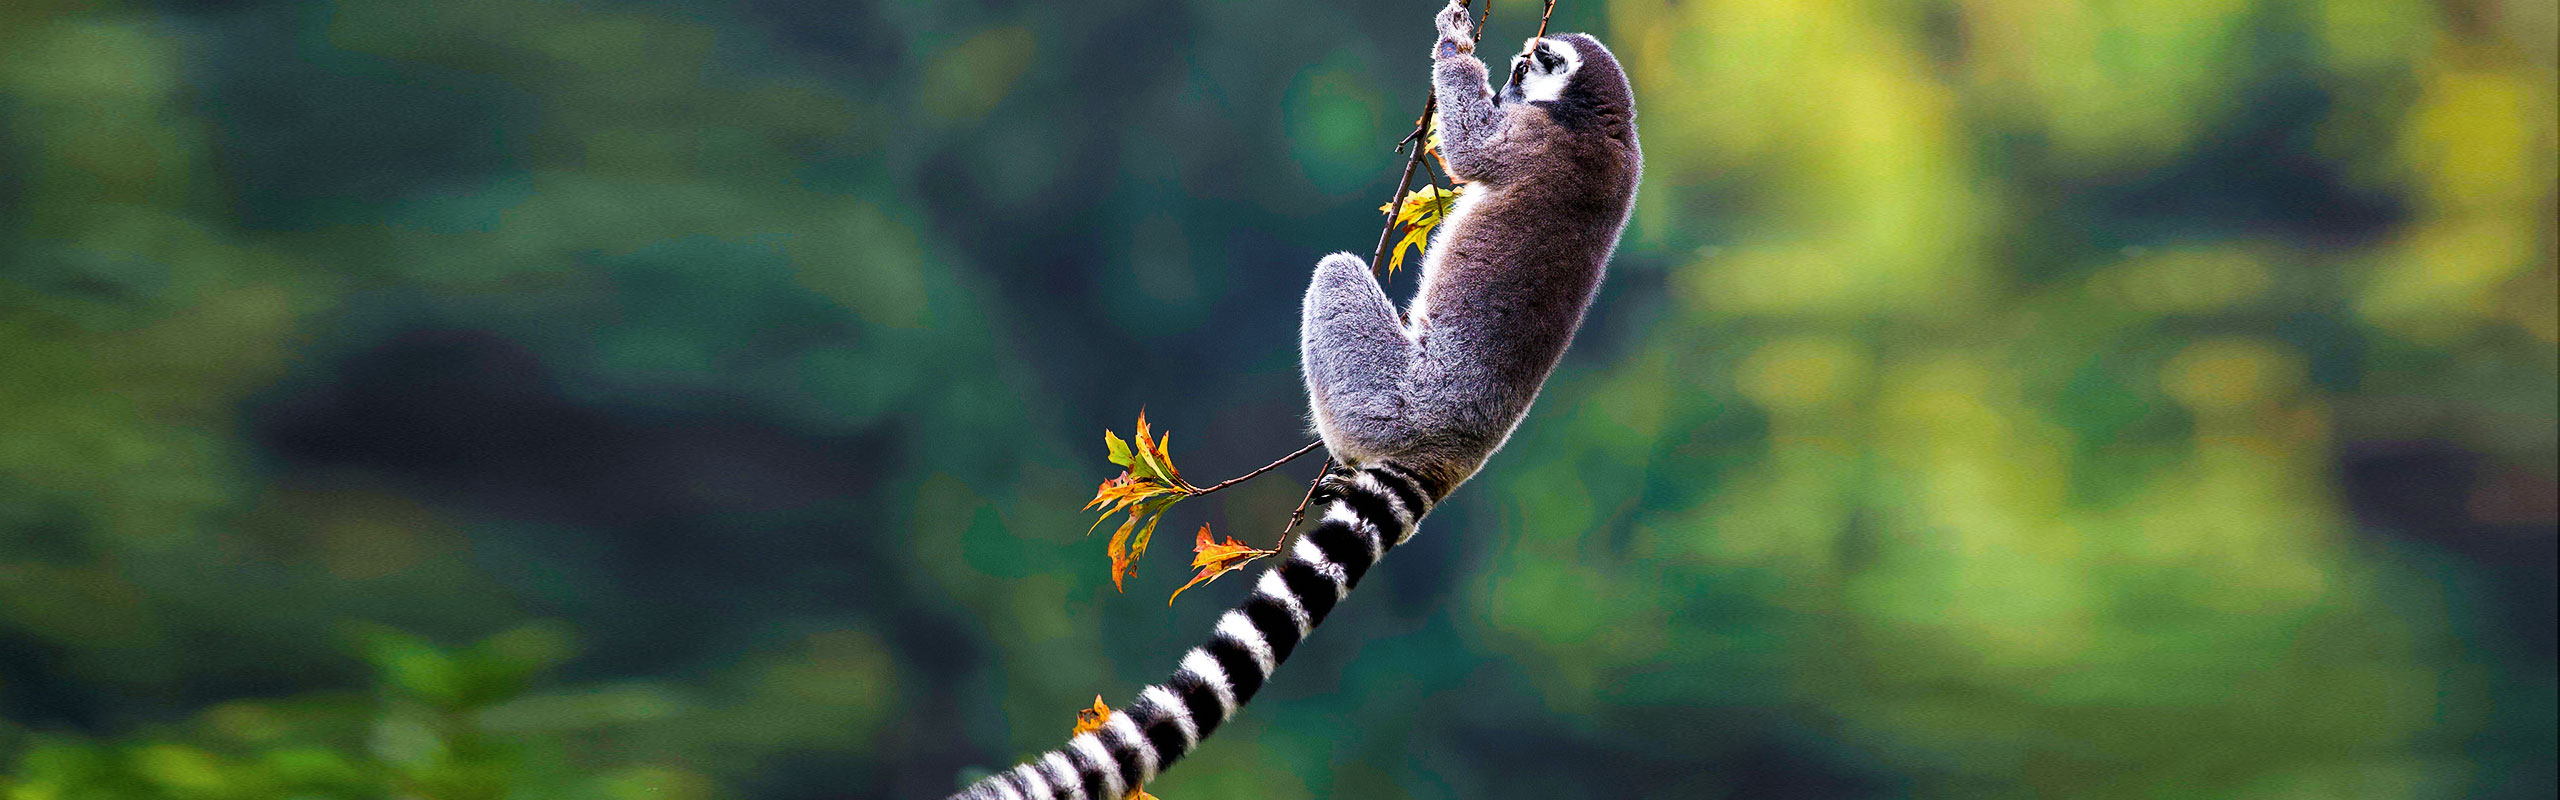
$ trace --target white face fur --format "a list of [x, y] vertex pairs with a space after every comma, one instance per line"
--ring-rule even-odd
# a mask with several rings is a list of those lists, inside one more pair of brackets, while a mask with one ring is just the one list
[[1512, 60], [1512, 76], [1526, 101], [1551, 101], [1559, 98], [1573, 74], [1582, 63], [1582, 58], [1573, 45], [1563, 39], [1532, 39], [1527, 41], [1523, 52]]

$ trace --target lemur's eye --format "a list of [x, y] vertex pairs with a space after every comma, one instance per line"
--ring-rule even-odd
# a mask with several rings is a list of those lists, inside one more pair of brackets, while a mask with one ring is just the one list
[[1536, 55], [1542, 69], [1552, 71], [1561, 65], [1563, 60], [1542, 49]]

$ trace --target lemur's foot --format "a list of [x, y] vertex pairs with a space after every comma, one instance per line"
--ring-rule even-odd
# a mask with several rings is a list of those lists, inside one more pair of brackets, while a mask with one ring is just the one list
[[1337, 465], [1317, 479], [1312, 495], [1316, 500], [1327, 500], [1343, 497], [1350, 488], [1356, 485], [1358, 469], [1348, 465]]
[[1434, 48], [1435, 58], [1455, 57], [1471, 54], [1475, 47], [1470, 24], [1470, 16], [1465, 6], [1458, 0], [1452, 0], [1435, 17], [1438, 39]]

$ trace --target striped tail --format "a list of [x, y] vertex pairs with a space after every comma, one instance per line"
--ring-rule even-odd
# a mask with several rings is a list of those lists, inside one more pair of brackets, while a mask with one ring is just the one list
[[1360, 468], [1340, 467], [1318, 482], [1318, 496], [1324, 500], [1317, 523], [1300, 536], [1283, 561], [1260, 574], [1252, 597], [1219, 619], [1212, 639], [1186, 653], [1168, 682], [1143, 689], [1136, 700], [1110, 716], [1102, 730], [1074, 736], [1066, 746], [985, 779], [952, 796], [951, 800], [1121, 800], [1187, 754], [1254, 696], [1278, 666], [1386, 552], [1409, 538], [1438, 495], [1425, 493], [1432, 484], [1391, 462]]

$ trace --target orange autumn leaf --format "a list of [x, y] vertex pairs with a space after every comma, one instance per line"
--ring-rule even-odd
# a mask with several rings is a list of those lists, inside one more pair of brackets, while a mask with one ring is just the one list
[[[1101, 697], [1097, 695], [1090, 709], [1079, 709], [1076, 713], [1077, 721], [1069, 738], [1099, 731], [1104, 727], [1115, 712], [1104, 703]], [[1133, 788], [1125, 800], [1161, 800], [1139, 788]]]
[[1163, 517], [1163, 510], [1179, 497], [1153, 499], [1133, 507], [1129, 516], [1115, 533], [1108, 547], [1115, 590], [1123, 590], [1123, 580], [1132, 570], [1137, 559], [1142, 557], [1148, 546], [1153, 532]]
[[1193, 565], [1199, 572], [1168, 599], [1168, 606], [1184, 591], [1193, 586], [1209, 582], [1254, 560], [1273, 554], [1276, 550], [1254, 548], [1231, 538], [1222, 542], [1214, 541], [1209, 525], [1203, 524], [1197, 535]]
[[1101, 697], [1097, 695], [1090, 709], [1079, 709], [1076, 713], [1077, 720], [1070, 737], [1077, 736], [1098, 731], [1104, 727], [1113, 711], [1104, 703]]

